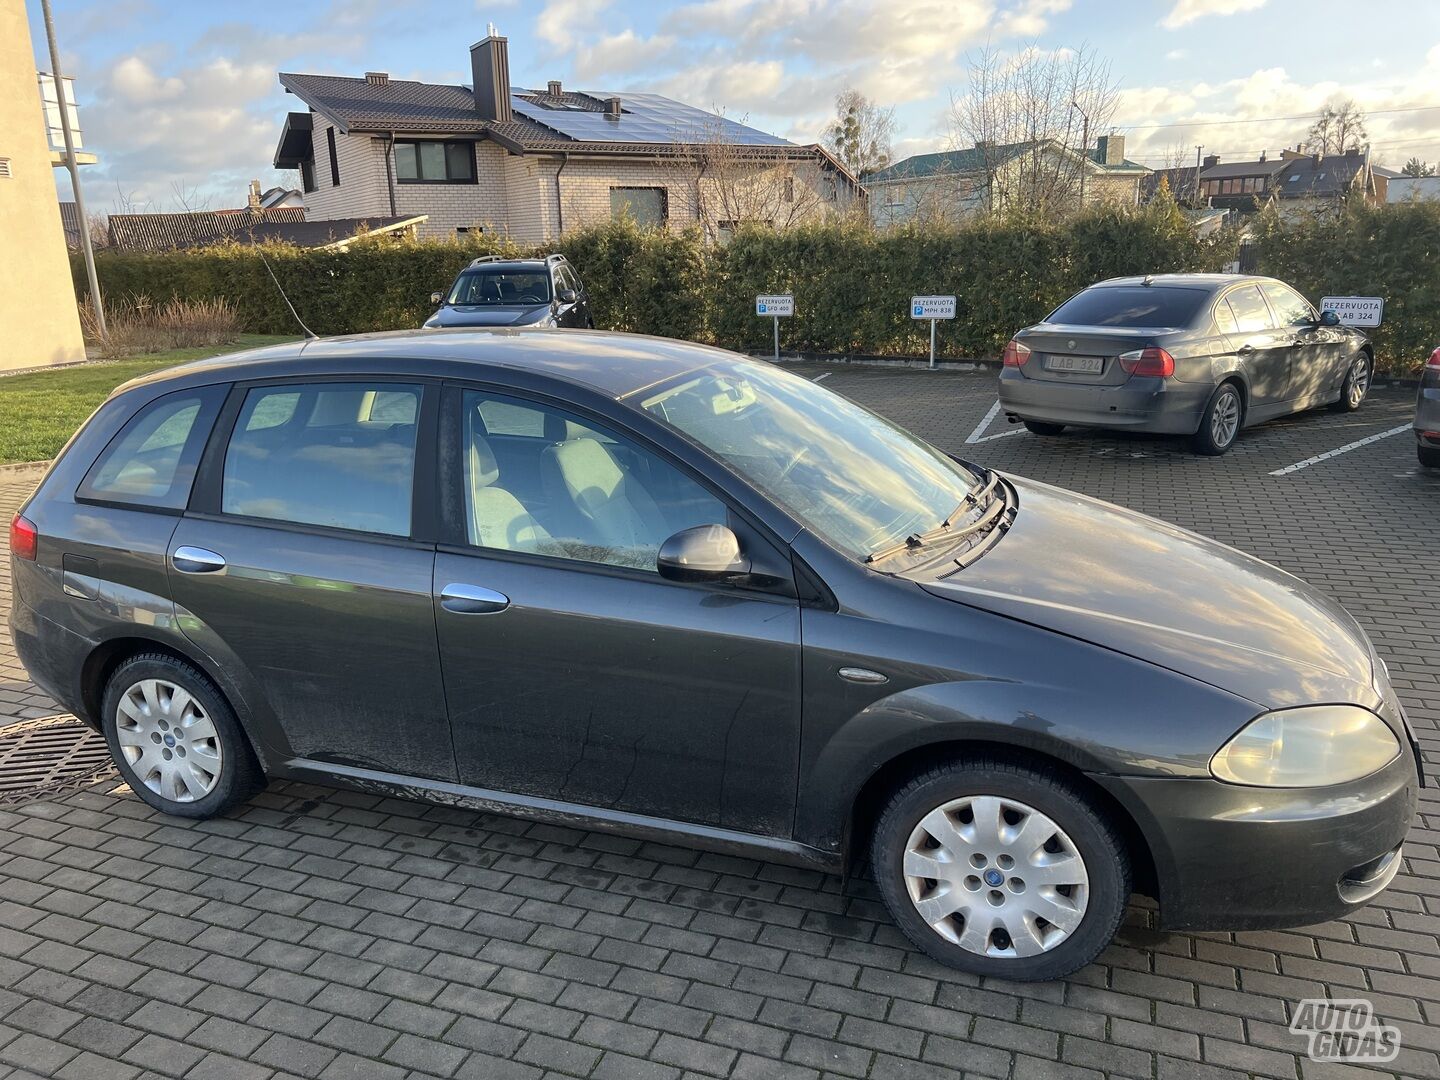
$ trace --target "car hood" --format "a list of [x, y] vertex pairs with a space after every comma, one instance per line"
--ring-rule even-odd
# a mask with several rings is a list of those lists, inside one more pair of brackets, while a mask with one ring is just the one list
[[1037, 482], [1010, 477], [1019, 494], [1019, 511], [1008, 533], [987, 554], [947, 579], [919, 583], [933, 594], [1094, 643], [1193, 677], [1270, 709], [1321, 702], [1366, 702], [1374, 699], [1371, 645], [1363, 630], [1342, 607], [1291, 574], [1237, 550], [1175, 526], [1120, 507]]
[[509, 326], [529, 325], [544, 320], [550, 313], [550, 304], [536, 305], [448, 305], [439, 309], [427, 322], [428, 327], [462, 327]]

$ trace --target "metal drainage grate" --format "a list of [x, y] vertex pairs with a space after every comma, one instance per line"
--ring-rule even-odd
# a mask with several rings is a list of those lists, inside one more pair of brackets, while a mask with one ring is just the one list
[[0, 805], [24, 802], [87, 785], [113, 775], [115, 771], [105, 739], [92, 729], [69, 717], [55, 717], [15, 724], [0, 729]]

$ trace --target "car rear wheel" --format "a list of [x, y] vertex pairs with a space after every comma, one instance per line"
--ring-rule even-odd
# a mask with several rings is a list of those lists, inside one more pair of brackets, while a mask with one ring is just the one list
[[1129, 855], [1118, 833], [1087, 797], [1051, 771], [977, 756], [923, 773], [895, 792], [882, 812], [873, 838], [872, 865], [880, 891], [901, 931], [930, 957], [972, 974], [1022, 980], [1045, 980], [1063, 977], [1091, 962], [1111, 942], [1123, 916], [1130, 889]]
[[1368, 354], [1361, 350], [1352, 360], [1342, 386], [1340, 398], [1330, 406], [1335, 412], [1349, 412], [1358, 410], [1370, 388], [1372, 363]]
[[103, 699], [103, 729], [112, 757], [128, 786], [147, 804], [166, 813], [193, 818], [209, 818], [248, 798], [263, 785], [263, 777], [252, 750], [228, 703], [197, 668], [166, 654], [144, 654], [122, 663], [108, 680]]
[[1065, 425], [1028, 420], [1024, 420], [1023, 423], [1026, 429], [1035, 434], [1045, 436], [1053, 436], [1061, 434], [1065, 429]]
[[1232, 383], [1223, 383], [1212, 395], [1203, 412], [1200, 425], [1192, 440], [1193, 449], [1199, 454], [1217, 456], [1226, 453], [1234, 443], [1243, 422], [1244, 407], [1238, 388]]

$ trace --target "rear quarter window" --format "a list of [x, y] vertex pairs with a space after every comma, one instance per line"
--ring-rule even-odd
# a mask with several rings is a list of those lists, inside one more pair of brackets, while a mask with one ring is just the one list
[[1190, 326], [1211, 295], [1209, 290], [1156, 285], [1152, 286], [1108, 286], [1087, 289], [1068, 300], [1047, 317], [1047, 322], [1081, 326], [1159, 328], [1181, 328]]
[[171, 393], [153, 401], [136, 413], [100, 454], [77, 490], [77, 498], [152, 508], [178, 510], [187, 504], [199, 460], [227, 390], [223, 385]]

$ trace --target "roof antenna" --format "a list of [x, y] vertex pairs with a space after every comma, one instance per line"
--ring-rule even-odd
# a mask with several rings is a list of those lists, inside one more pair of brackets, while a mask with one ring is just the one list
[[292, 316], [310, 340], [318, 340], [318, 336], [304, 323], [279, 282], [263, 252], [257, 251], [260, 258]]

